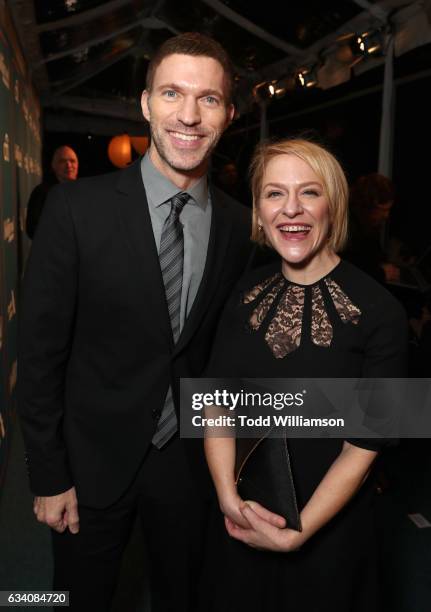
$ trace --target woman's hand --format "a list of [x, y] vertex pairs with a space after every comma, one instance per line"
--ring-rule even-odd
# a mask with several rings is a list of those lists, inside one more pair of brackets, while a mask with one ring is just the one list
[[246, 502], [240, 508], [241, 513], [251, 527], [247, 528], [236, 525], [228, 519], [225, 520], [226, 528], [231, 536], [253, 547], [283, 552], [296, 550], [324, 525], [329, 521], [346, 505], [359, 489], [366, 478], [373, 462], [377, 456], [377, 452], [361, 448], [345, 441], [342, 450], [329, 469], [301, 512], [301, 520], [303, 531], [299, 532], [291, 529], [284, 529], [267, 520], [267, 510], [255, 502]]
[[271, 512], [256, 502], [248, 501], [241, 504], [240, 511], [244, 520], [247, 521], [248, 527], [245, 527], [231, 520], [229, 516], [225, 516], [225, 522], [226, 528], [230, 536], [254, 548], [270, 550], [278, 552], [290, 552], [296, 550], [302, 545], [305, 540], [301, 532], [286, 528], [286, 523], [284, 518]]
[[226, 519], [230, 520], [230, 523], [246, 529], [251, 527], [250, 525], [242, 513], [240, 508], [245, 504], [238, 494], [235, 487], [235, 491], [230, 491], [229, 493], [219, 494], [219, 502], [220, 508]]
[[[244, 529], [250, 529], [250, 525], [247, 520], [242, 511], [244, 503], [238, 493], [234, 476], [235, 454], [235, 438], [213, 438], [209, 437], [204, 440], [205, 452], [210, 472], [214, 482], [221, 510], [225, 516], [228, 524], [232, 524]], [[279, 528], [285, 527], [285, 519], [282, 517], [267, 510], [255, 502], [250, 502], [263, 520], [265, 520], [270, 524]]]
[[286, 522], [283, 517], [268, 510], [256, 502], [250, 501], [244, 502], [236, 492], [230, 496], [226, 496], [224, 500], [220, 500], [220, 506], [222, 511], [225, 516], [225, 525], [231, 524], [244, 529], [252, 529], [252, 527], [244, 513], [244, 508], [251, 507], [260, 519], [272, 526], [281, 529], [285, 528]]

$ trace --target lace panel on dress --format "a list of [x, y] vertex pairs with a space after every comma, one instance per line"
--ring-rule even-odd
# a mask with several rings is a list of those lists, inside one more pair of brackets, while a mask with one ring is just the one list
[[312, 288], [312, 311], [311, 334], [312, 340], [315, 345], [323, 347], [329, 347], [331, 344], [333, 336], [333, 329], [326, 310], [322, 293], [318, 285]]
[[286, 290], [278, 305], [273, 319], [268, 327], [265, 337], [267, 343], [276, 358], [282, 358], [299, 347], [301, 340], [302, 324], [302, 320], [304, 305], [305, 292], [304, 288], [294, 285], [290, 285]]
[[274, 300], [280, 291], [284, 287], [285, 281], [283, 277], [268, 293], [265, 297], [256, 307], [253, 311], [250, 317], [249, 321], [251, 329], [255, 331], [259, 329], [261, 324], [265, 318]]
[[257, 296], [261, 293], [273, 282], [282, 275], [278, 273], [263, 281], [259, 284], [254, 287], [245, 294], [243, 298], [243, 304], [247, 304], [255, 300]]
[[361, 315], [361, 311], [341, 289], [337, 283], [330, 278], [326, 278], [325, 281], [337, 312], [344, 324], [345, 323], [350, 322], [354, 324], [358, 324]]

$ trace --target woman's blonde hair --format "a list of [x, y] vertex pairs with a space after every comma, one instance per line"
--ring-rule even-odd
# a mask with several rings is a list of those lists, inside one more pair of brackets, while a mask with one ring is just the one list
[[264, 233], [259, 229], [258, 218], [258, 208], [264, 174], [267, 165], [271, 160], [279, 155], [294, 155], [306, 162], [323, 183], [324, 192], [329, 201], [330, 219], [330, 234], [328, 238], [328, 247], [335, 252], [341, 251], [347, 241], [348, 221], [348, 185], [344, 172], [336, 158], [323, 147], [313, 142], [303, 139], [284, 139], [276, 141], [261, 143], [256, 149], [250, 167], [251, 184], [253, 199], [252, 240], [262, 245], [267, 244]]

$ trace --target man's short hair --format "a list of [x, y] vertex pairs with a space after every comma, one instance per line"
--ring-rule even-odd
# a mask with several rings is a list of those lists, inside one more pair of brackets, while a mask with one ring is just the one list
[[174, 54], [209, 57], [217, 61], [223, 68], [225, 77], [226, 97], [226, 104], [230, 103], [232, 99], [233, 83], [234, 81], [232, 64], [228, 54], [218, 42], [212, 38], [197, 32], [187, 32], [171, 38], [170, 38], [159, 47], [151, 59], [147, 70], [146, 81], [146, 91], [151, 92], [155, 73], [158, 67], [165, 58]]

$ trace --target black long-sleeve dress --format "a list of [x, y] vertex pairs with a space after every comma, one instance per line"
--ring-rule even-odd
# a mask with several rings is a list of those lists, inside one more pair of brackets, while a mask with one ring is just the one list
[[[341, 261], [330, 273], [312, 285], [307, 286], [291, 283], [282, 276], [279, 263], [255, 270], [242, 280], [225, 308], [206, 375], [214, 377], [282, 378], [341, 377], [403, 377], [406, 371], [407, 339], [407, 321], [402, 307], [382, 286], [350, 263]], [[370, 476], [360, 490], [341, 512], [305, 543], [301, 550], [289, 554], [257, 551], [231, 539], [220, 531], [213, 554], [218, 566], [214, 578], [210, 609], [219, 612], [275, 612], [293, 610], [297, 612], [378, 612], [376, 557], [373, 516], [374, 482]], [[343, 439], [292, 439], [289, 446], [299, 507], [303, 508], [342, 448]], [[371, 450], [380, 450], [382, 441], [357, 439], [349, 442]]]

